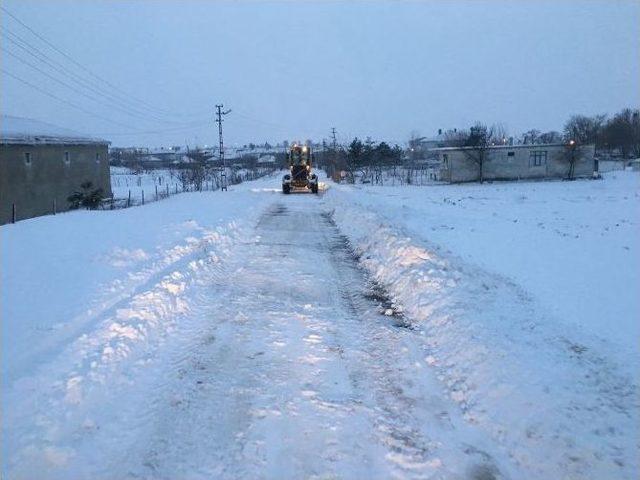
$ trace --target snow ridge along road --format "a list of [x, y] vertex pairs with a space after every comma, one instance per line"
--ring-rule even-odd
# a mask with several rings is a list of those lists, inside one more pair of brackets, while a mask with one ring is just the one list
[[[454, 479], [545, 478], [634, 478], [638, 448], [633, 429], [638, 422], [637, 387], [609, 357], [600, 340], [553, 326], [553, 317], [517, 284], [444, 252], [424, 239], [412, 239], [336, 185], [323, 197], [308, 195], [283, 196], [272, 188], [275, 178], [233, 187], [228, 193], [178, 198], [139, 209], [157, 211], [160, 224], [178, 233], [185, 224], [194, 226], [177, 242], [167, 240], [165, 230], [145, 244], [106, 244], [109, 261], [130, 266], [124, 279], [110, 279], [106, 285], [129, 285], [97, 296], [115, 299], [80, 326], [66, 333], [76, 339], [23, 371], [3, 394], [3, 473], [9, 478], [431, 478]], [[220, 223], [222, 207], [231, 211]]]
[[216, 299], [203, 305], [200, 314], [216, 321], [210, 324], [202, 342], [197, 340], [187, 351], [179, 350], [171, 362], [176, 380], [165, 383], [163, 400], [154, 404], [153, 423], [144, 436], [148, 440], [127, 450], [127, 456], [141, 459], [138, 467], [128, 464], [121, 474], [170, 478], [418, 478], [442, 474], [463, 479], [465, 472], [499, 472], [484, 444], [463, 445], [451, 436], [453, 416], [438, 394], [435, 380], [418, 363], [420, 352], [412, 343], [412, 332], [379, 287], [375, 288], [358, 268], [347, 243], [327, 214], [322, 214], [319, 198], [295, 196], [271, 205], [256, 225], [254, 242], [242, 246], [215, 283]]

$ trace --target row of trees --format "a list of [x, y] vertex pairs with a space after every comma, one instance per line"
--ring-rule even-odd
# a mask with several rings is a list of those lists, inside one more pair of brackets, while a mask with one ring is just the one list
[[397, 145], [392, 147], [384, 141], [379, 143], [375, 142], [368, 137], [364, 142], [356, 137], [351, 142], [345, 152], [346, 170], [350, 181], [353, 182], [357, 171], [363, 182], [380, 183], [382, 180], [382, 172], [385, 167], [393, 167], [398, 165], [402, 162], [403, 152], [402, 148]]
[[[348, 181], [352, 183], [358, 178], [365, 183], [381, 183], [385, 169], [393, 177], [398, 176], [398, 167], [402, 167], [400, 175], [406, 176], [407, 183], [411, 183], [411, 179], [416, 166], [411, 153], [418, 148], [424, 139], [414, 133], [409, 144], [408, 162], [404, 160], [404, 150], [397, 145], [391, 147], [385, 142], [374, 142], [368, 137], [364, 142], [355, 137], [346, 148], [338, 146], [336, 150], [330, 149], [322, 158], [322, 162], [329, 171], [341, 170], [346, 172]], [[491, 147], [498, 145], [505, 145], [513, 141], [508, 135], [506, 129], [500, 124], [488, 125], [478, 122], [468, 129], [452, 130], [444, 133], [444, 145], [452, 147], [465, 147], [462, 152], [471, 160], [478, 165], [480, 183], [484, 181], [484, 167]], [[564, 135], [557, 132], [549, 132], [543, 133], [533, 130], [525, 133], [519, 143], [527, 144], [564, 143], [568, 169], [566, 177], [572, 180], [575, 164], [580, 156], [579, 145], [594, 143], [593, 122], [586, 122], [582, 116], [574, 116], [566, 123]], [[623, 111], [606, 124], [612, 131], [619, 127], [622, 118], [634, 122], [633, 112]]]
[[631, 156], [640, 157], [640, 110], [626, 109], [622, 110], [609, 119], [604, 114], [591, 117], [578, 115], [572, 117], [565, 126], [565, 135], [572, 137], [577, 143], [594, 143], [597, 149], [610, 152], [617, 150], [624, 158]]
[[625, 158], [632, 157], [640, 157], [640, 110], [626, 108], [609, 118], [605, 115], [588, 116], [584, 115], [574, 115], [566, 122], [562, 133], [557, 131], [543, 132], [534, 129], [524, 133], [521, 138], [521, 144], [556, 143], [567, 142], [571, 140], [578, 144], [594, 144], [597, 151], [604, 152], [608, 154], [618, 153]]
[[408, 172], [412, 167], [404, 162], [404, 149], [396, 144], [392, 146], [385, 141], [377, 142], [368, 137], [364, 141], [356, 137], [347, 146], [339, 145], [335, 147], [327, 146], [315, 157], [318, 166], [324, 168], [329, 175], [334, 177], [343, 171], [346, 175], [345, 181], [354, 184], [357, 180], [363, 183], [383, 184], [385, 177], [389, 177], [402, 183], [411, 183], [414, 175]]

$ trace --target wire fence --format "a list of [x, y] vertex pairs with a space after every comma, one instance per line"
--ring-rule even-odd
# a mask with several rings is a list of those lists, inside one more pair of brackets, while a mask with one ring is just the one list
[[[220, 190], [223, 186], [239, 184], [246, 181], [251, 181], [273, 173], [274, 169], [261, 169], [259, 170], [249, 170], [242, 172], [232, 172], [228, 175], [219, 175], [197, 182], [184, 182], [176, 181], [173, 176], [160, 175], [153, 177], [153, 184], [145, 183], [144, 177], [133, 175], [133, 181], [130, 174], [125, 176], [129, 178], [112, 178], [112, 188], [114, 192], [111, 197], [104, 199], [97, 209], [109, 210], [133, 207], [165, 199], [171, 196], [189, 192], [203, 192]], [[131, 188], [126, 188], [131, 184]]]
[[[228, 175], [221, 174], [196, 182], [179, 181], [170, 175], [155, 175], [138, 177], [134, 174], [128, 175], [112, 175], [112, 195], [106, 198], [98, 199], [92, 207], [81, 207], [86, 209], [103, 210], [110, 210], [121, 209], [139, 206], [166, 199], [172, 196], [189, 192], [208, 192], [220, 190], [222, 186], [234, 185], [253, 180], [272, 174], [276, 169], [257, 169], [238, 172], [230, 171]], [[53, 198], [49, 199], [41, 198], [27, 206], [16, 202], [7, 203], [8, 211], [2, 210], [0, 214], [0, 225], [40, 216], [53, 215], [74, 210], [70, 208], [71, 202]]]

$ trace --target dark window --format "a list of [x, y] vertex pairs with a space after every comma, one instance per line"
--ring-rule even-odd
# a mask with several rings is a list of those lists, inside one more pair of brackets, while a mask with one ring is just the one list
[[515, 152], [511, 151], [507, 153], [508, 158], [509, 157], [513, 157], [515, 154]]
[[547, 152], [545, 151], [534, 151], [530, 152], [530, 166], [541, 166], [546, 165], [547, 159]]
[[100, 163], [101, 159], [101, 155], [100, 153], [96, 153], [96, 162], [99, 163]]
[[64, 163], [68, 165], [70, 164], [70, 153], [68, 152], [64, 152]]
[[32, 161], [31, 153], [29, 152], [25, 152], [24, 155], [24, 160], [26, 165], [29, 166], [31, 165], [31, 159]]
[[443, 154], [443, 162], [445, 167], [448, 167], [449, 163], [448, 162], [448, 154]]

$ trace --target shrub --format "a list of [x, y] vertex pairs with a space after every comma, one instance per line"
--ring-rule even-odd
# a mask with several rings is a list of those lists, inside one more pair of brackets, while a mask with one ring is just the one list
[[102, 201], [104, 197], [104, 193], [102, 188], [93, 189], [93, 184], [89, 181], [85, 181], [80, 185], [81, 189], [80, 191], [76, 191], [71, 195], [67, 197], [70, 209], [78, 209], [81, 207], [88, 209], [96, 209]]

